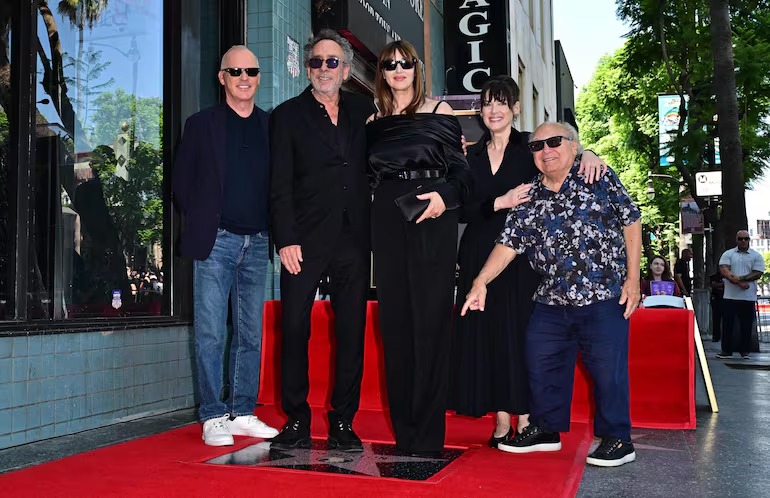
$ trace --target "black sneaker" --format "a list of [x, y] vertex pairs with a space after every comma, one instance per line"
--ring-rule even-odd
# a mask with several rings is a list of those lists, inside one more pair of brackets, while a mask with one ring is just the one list
[[330, 427], [327, 441], [329, 449], [334, 449], [345, 452], [363, 452], [362, 440], [357, 436], [352, 427], [352, 423], [343, 419], [337, 417], [330, 413], [329, 418]]
[[599, 446], [587, 457], [586, 462], [592, 465], [604, 467], [616, 467], [634, 461], [636, 456], [633, 444], [624, 442], [617, 438], [603, 438]]
[[545, 432], [537, 426], [530, 424], [523, 431], [507, 441], [499, 443], [497, 447], [499, 450], [512, 453], [526, 453], [542, 451], [559, 451], [561, 448], [560, 436], [558, 432]]
[[716, 354], [716, 358], [719, 359], [731, 359], [733, 355], [732, 353], [727, 354], [729, 353], [719, 352], [721, 353]]
[[296, 448], [309, 449], [311, 446], [311, 441], [309, 428], [309, 424], [304, 424], [298, 420], [289, 420], [283, 427], [280, 433], [271, 439], [271, 449], [287, 450]]

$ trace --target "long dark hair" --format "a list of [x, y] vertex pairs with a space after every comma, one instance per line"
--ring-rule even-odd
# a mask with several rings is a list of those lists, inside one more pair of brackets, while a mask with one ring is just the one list
[[385, 79], [381, 65], [383, 60], [393, 57], [397, 50], [406, 60], [415, 60], [413, 88], [414, 88], [414, 95], [411, 102], [404, 110], [404, 114], [408, 116], [414, 116], [419, 108], [425, 103], [425, 91], [423, 79], [423, 70], [416, 50], [410, 43], [405, 40], [397, 40], [386, 45], [381, 51], [377, 61], [375, 80], [375, 92], [378, 109], [383, 116], [389, 116], [393, 114], [395, 110], [395, 103], [393, 97], [392, 90]]
[[661, 259], [664, 263], [664, 270], [661, 276], [662, 280], [670, 281], [674, 281], [673, 277], [672, 277], [670, 268], [669, 263], [663, 256], [657, 255], [653, 255], [649, 260], [647, 271], [645, 278], [650, 282], [654, 278], [652, 274], [651, 267], [652, 264], [655, 259]]

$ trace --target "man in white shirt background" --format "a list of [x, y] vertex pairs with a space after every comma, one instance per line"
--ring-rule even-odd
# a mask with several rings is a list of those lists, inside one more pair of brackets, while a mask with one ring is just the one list
[[743, 359], [750, 359], [749, 352], [751, 348], [751, 338], [757, 298], [757, 281], [763, 274], [765, 270], [764, 261], [760, 253], [750, 248], [750, 236], [748, 231], [742, 230], [737, 232], [736, 237], [737, 246], [724, 252], [720, 258], [719, 267], [724, 280], [723, 317], [721, 352], [715, 356], [721, 359], [731, 358], [733, 354], [733, 335], [736, 319], [738, 322], [738, 332], [737, 347]]

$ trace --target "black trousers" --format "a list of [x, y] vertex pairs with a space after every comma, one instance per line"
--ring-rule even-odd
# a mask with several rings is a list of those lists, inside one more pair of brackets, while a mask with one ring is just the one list
[[723, 353], [732, 354], [734, 341], [733, 334], [736, 319], [738, 322], [738, 337], [735, 343], [738, 348], [738, 352], [744, 354], [748, 354], [751, 350], [752, 327], [754, 322], [756, 306], [754, 301], [747, 301], [728, 299], [723, 299], [723, 323], [721, 348]]
[[384, 181], [376, 190], [372, 210], [372, 231], [381, 335], [383, 343], [387, 392], [391, 420], [398, 450], [407, 451], [440, 451], [444, 445], [447, 388], [457, 240], [457, 211], [448, 211], [438, 218], [425, 220], [418, 225], [407, 222], [394, 203], [394, 198], [413, 190], [424, 181]]
[[311, 415], [307, 398], [309, 390], [308, 367], [308, 343], [310, 336], [311, 311], [321, 275], [327, 273], [330, 279], [331, 303], [335, 318], [335, 361], [334, 384], [331, 400], [332, 415], [351, 422], [359, 406], [362, 374], [367, 291], [369, 274], [369, 247], [349, 233], [343, 233], [334, 249], [324, 256], [317, 256], [303, 252], [300, 274], [292, 275], [282, 267], [281, 274], [282, 335], [281, 346], [281, 380], [282, 408], [289, 418], [309, 424]]

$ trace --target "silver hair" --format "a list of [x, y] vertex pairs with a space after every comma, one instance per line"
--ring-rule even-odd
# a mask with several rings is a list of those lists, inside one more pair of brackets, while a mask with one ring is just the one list
[[558, 125], [567, 133], [565, 134], [574, 140], [578, 147], [578, 154], [582, 154], [584, 149], [580, 142], [578, 130], [574, 126], [569, 123], [561, 121], [556, 122], [545, 122], [538, 126], [532, 134], [533, 136], [541, 127], [548, 125]]
[[324, 40], [329, 40], [334, 42], [341, 46], [343, 53], [343, 63], [350, 65], [352, 63], [354, 56], [354, 51], [349, 41], [337, 32], [331, 29], [322, 29], [314, 36], [310, 38], [305, 45], [303, 51], [304, 65], [308, 66], [312, 51], [316, 44]]
[[257, 66], [259, 66], [259, 61], [255, 54], [247, 46], [243, 45], [233, 45], [224, 53], [221, 59], [220, 66], [220, 70], [225, 68], [225, 62], [227, 58], [232, 52], [241, 51], [246, 51], [253, 55], [257, 61]]

